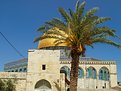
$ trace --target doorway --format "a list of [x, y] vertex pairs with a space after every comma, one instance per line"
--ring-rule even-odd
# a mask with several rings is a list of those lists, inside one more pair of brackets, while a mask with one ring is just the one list
[[43, 80], [38, 81], [35, 86], [35, 91], [53, 91], [51, 89], [51, 85], [48, 81], [43, 79]]

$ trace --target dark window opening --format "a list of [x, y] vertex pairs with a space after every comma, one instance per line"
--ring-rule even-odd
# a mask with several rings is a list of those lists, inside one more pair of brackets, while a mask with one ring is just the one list
[[42, 70], [46, 70], [46, 65], [42, 65]]
[[16, 72], [18, 72], [17, 68], [15, 71]]
[[104, 84], [105, 86], [106, 89], [106, 83]]
[[20, 69], [19, 72], [22, 72], [22, 69]]
[[28, 69], [24, 68], [24, 72], [28, 71], [26, 70]]
[[96, 90], [98, 87], [99, 86], [96, 86]]

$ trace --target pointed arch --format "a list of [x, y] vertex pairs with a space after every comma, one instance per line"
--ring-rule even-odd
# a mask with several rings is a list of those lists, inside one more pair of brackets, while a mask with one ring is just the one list
[[101, 67], [99, 71], [99, 78], [100, 80], [104, 80], [108, 81], [110, 77], [109, 70], [107, 67]]
[[83, 78], [84, 76], [84, 70], [80, 67], [79, 66], [78, 74], [78, 78]]
[[97, 77], [97, 72], [95, 68], [94, 67], [90, 67], [88, 68], [87, 68], [86, 72], [86, 76], [87, 78], [91, 78], [96, 79]]

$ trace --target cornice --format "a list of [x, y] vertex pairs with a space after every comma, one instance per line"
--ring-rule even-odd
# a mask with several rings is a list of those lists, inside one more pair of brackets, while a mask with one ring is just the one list
[[[89, 64], [102, 65], [111, 65], [109, 64], [113, 65], [116, 65], [116, 62], [112, 61], [80, 61], [80, 64]], [[67, 60], [66, 60], [62, 60], [61, 59], [60, 64], [70, 64], [72, 62]]]

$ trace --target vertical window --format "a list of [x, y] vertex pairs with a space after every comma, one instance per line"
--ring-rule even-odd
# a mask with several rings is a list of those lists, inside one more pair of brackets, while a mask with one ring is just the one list
[[24, 68], [24, 72], [27, 72], [27, 70], [28, 69]]
[[103, 71], [101, 70], [99, 74], [99, 79], [101, 79], [102, 81], [103, 77]]
[[19, 72], [22, 72], [22, 69], [20, 69]]
[[107, 74], [106, 70], [105, 72], [104, 70], [104, 80], [108, 80], [106, 78]]
[[104, 85], [106, 89], [106, 82]]
[[46, 70], [46, 65], [42, 65], [42, 70]]
[[18, 72], [17, 68], [15, 71], [16, 72]]
[[98, 87], [99, 86], [96, 86], [96, 90]]

